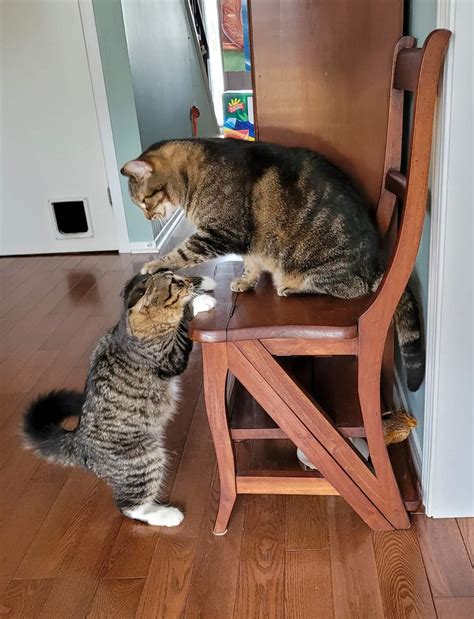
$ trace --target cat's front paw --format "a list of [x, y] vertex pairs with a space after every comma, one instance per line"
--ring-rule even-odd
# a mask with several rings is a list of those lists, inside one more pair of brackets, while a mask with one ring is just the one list
[[195, 316], [199, 313], [208, 311], [212, 309], [216, 306], [216, 302], [215, 298], [207, 294], [203, 294], [195, 298], [192, 303], [194, 316]]
[[140, 274], [144, 275], [149, 274], [153, 274], [167, 267], [160, 261], [150, 261], [152, 262], [145, 263], [141, 269]]
[[213, 292], [216, 287], [216, 282], [211, 278], [207, 276], [203, 276], [199, 288], [201, 290], [204, 292]]
[[237, 278], [232, 281], [231, 284], [231, 290], [235, 292], [245, 292], [254, 288], [256, 284], [246, 279], [241, 277], [242, 278]]

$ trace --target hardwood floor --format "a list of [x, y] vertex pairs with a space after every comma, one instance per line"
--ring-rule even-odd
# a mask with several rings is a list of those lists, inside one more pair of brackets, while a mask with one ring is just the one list
[[[119, 292], [124, 281], [139, 269], [146, 256], [100, 255], [0, 258], [0, 486], [0, 616], [35, 618], [130, 617], [158, 618], [195, 617], [214, 619], [290, 618], [435, 617], [455, 619], [474, 617], [474, 519], [433, 520], [417, 515], [412, 530], [390, 533], [372, 533], [340, 497], [239, 496], [226, 537], [215, 537], [210, 533], [217, 506], [218, 487], [214, 451], [203, 407], [201, 351], [196, 347], [184, 379], [181, 412], [169, 433], [169, 447], [175, 456], [169, 481], [170, 501], [184, 507], [187, 515], [182, 527], [169, 530], [154, 528], [122, 518], [114, 506], [108, 487], [88, 474], [43, 463], [19, 445], [18, 426], [25, 404], [40, 392], [55, 387], [82, 388], [90, 353], [98, 337], [117, 320], [120, 308]], [[254, 458], [263, 445], [238, 444], [244, 458]]]

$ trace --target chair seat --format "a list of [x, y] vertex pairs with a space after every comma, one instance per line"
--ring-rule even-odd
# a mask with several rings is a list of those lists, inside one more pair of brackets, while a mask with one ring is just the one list
[[270, 276], [265, 273], [261, 277], [254, 291], [238, 294], [230, 292], [230, 284], [233, 278], [242, 272], [242, 262], [227, 262], [217, 265], [215, 277], [217, 283], [216, 294], [217, 305], [215, 311], [198, 315], [191, 324], [190, 333], [193, 340], [204, 342], [238, 341], [253, 339], [297, 338], [316, 339], [345, 340], [357, 337], [358, 331], [358, 319], [371, 303], [372, 297], [350, 300], [343, 300], [323, 295], [301, 295], [283, 298], [277, 295]]

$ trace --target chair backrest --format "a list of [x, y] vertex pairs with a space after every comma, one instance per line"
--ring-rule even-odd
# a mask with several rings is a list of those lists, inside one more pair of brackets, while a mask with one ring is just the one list
[[[373, 318], [374, 314], [384, 315], [388, 326], [414, 267], [422, 232], [428, 192], [428, 181], [434, 118], [438, 86], [444, 56], [451, 34], [449, 30], [435, 30], [427, 38], [422, 48], [414, 48], [415, 40], [411, 37], [404, 37], [399, 40], [394, 53], [384, 170], [384, 179], [376, 215], [379, 231], [383, 237], [389, 229], [397, 201], [401, 202], [400, 219], [395, 245], [385, 274], [373, 302], [361, 319]], [[400, 171], [401, 159], [401, 138], [403, 127], [404, 91], [411, 91], [414, 95], [414, 101], [407, 169], [406, 175]]]

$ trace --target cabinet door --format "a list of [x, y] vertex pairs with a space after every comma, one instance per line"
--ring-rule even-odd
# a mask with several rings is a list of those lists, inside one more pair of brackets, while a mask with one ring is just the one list
[[319, 151], [350, 175], [366, 198], [374, 205], [378, 199], [382, 175], [388, 110], [388, 100], [393, 49], [403, 30], [403, 0], [256, 0], [252, 0], [250, 16], [258, 136], [260, 140], [309, 147]]
[[[2, 193], [0, 219], [0, 254], [29, 254], [113, 250], [118, 247], [113, 214], [107, 192], [108, 186], [81, 17], [78, 2], [51, 2], [39, 0], [28, 3], [9, 1], [0, 3], [0, 21], [4, 26], [0, 43], [0, 54], [2, 58], [1, 119], [2, 152], [0, 170]], [[51, 203], [57, 203], [62, 215], [55, 218]]]

